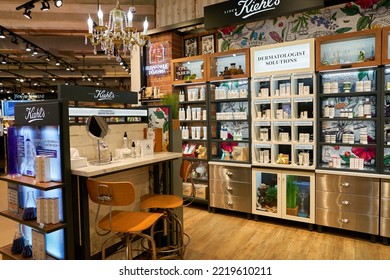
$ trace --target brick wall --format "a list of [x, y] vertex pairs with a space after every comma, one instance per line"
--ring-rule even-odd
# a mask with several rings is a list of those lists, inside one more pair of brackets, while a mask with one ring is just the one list
[[[152, 37], [150, 41], [152, 44], [157, 43], [168, 43], [168, 48], [166, 52], [166, 60], [169, 64], [169, 68], [172, 59], [178, 58], [182, 57], [183, 44], [182, 43], [183, 41], [181, 36], [177, 34], [173, 33], [163, 33], [165, 34], [160, 34]], [[147, 76], [147, 87], [158, 87], [160, 90], [160, 94], [168, 93], [172, 93], [172, 88], [171, 69], [169, 69], [169, 73], [162, 75]]]

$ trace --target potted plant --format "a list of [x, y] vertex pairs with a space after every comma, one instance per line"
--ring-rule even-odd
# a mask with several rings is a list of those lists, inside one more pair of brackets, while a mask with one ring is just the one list
[[286, 189], [286, 214], [288, 215], [297, 216], [298, 212], [297, 198], [298, 192], [298, 186], [294, 180], [294, 176], [289, 175], [287, 176]]
[[265, 196], [265, 205], [268, 211], [272, 212], [276, 212], [277, 202], [277, 189], [275, 185], [270, 185], [266, 191]]
[[178, 119], [179, 103], [179, 94], [175, 93], [168, 93], [163, 96], [162, 101], [161, 100], [162, 105], [168, 105], [171, 107], [172, 115], [172, 127], [175, 131], [175, 129], [179, 129], [180, 125], [179, 118]]

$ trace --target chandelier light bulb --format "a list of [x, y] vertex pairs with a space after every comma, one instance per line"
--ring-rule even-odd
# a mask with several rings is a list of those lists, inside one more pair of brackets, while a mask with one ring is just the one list
[[143, 35], [146, 35], [147, 34], [148, 24], [147, 17], [146, 17], [144, 22], [143, 25], [144, 28]]
[[103, 26], [103, 16], [104, 18], [103, 13], [101, 9], [101, 7], [99, 4], [99, 9], [97, 14], [98, 16], [99, 22], [99, 26]]
[[[104, 25], [103, 16], [100, 5], [98, 9], [99, 24], [95, 27], [89, 14], [88, 22], [88, 34], [85, 35], [86, 39], [86, 43], [90, 42], [94, 48], [94, 53], [97, 54], [97, 48], [98, 46], [106, 53], [108, 60], [113, 56], [121, 55], [121, 54], [125, 55], [129, 54], [130, 56], [133, 49], [138, 46], [143, 47], [150, 40], [150, 36], [147, 36], [148, 24], [146, 17], [143, 26], [143, 32], [138, 32], [136, 28], [133, 27], [133, 11], [130, 7], [127, 13], [119, 7], [119, 0], [117, 0], [116, 6], [110, 11], [106, 25]], [[142, 47], [141, 51], [142, 54]]]
[[133, 21], [132, 23], [133, 19], [133, 14], [131, 10], [131, 7], [130, 7], [127, 15], [128, 19], [128, 21], [129, 27], [133, 27]]
[[91, 17], [89, 13], [89, 17], [87, 21], [89, 32], [90, 33], [94, 32], [93, 31], [93, 22]]

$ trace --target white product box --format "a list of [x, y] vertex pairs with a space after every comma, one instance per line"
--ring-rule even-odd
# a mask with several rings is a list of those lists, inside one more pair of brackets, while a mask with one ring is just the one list
[[149, 155], [153, 155], [154, 153], [154, 144], [153, 139], [141, 139], [143, 140], [139, 140], [139, 144], [141, 148], [141, 157], [144, 156]]
[[85, 157], [75, 157], [77, 158], [72, 158], [71, 161], [71, 169], [74, 169], [78, 168], [85, 167], [88, 165], [87, 160], [87, 158]]

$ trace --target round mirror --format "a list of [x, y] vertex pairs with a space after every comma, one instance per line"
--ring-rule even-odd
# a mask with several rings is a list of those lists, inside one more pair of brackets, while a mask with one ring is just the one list
[[86, 124], [86, 128], [90, 137], [97, 140], [102, 139], [108, 134], [109, 130], [108, 125], [102, 117], [98, 116], [90, 116], [92, 117], [88, 117]]

